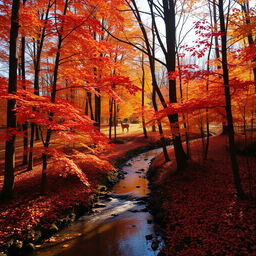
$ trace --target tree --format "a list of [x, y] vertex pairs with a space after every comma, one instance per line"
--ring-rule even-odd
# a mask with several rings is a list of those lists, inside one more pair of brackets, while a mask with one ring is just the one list
[[[166, 68], [168, 73], [175, 72], [176, 66], [176, 44], [175, 9], [175, 3], [171, 0], [163, 0], [163, 3], [158, 5], [152, 1], [148, 1], [150, 9], [150, 13], [153, 24], [153, 30], [156, 35], [158, 41], [166, 60], [164, 64]], [[186, 165], [186, 155], [183, 149], [179, 132], [178, 114], [174, 114], [168, 116], [172, 132], [175, 155], [178, 170], [182, 170]], [[150, 44], [145, 27], [141, 18], [140, 12], [138, 8], [135, 0], [132, 0], [133, 7], [129, 4], [138, 22], [142, 32], [145, 41], [146, 47], [146, 53], [150, 59], [150, 65], [152, 65], [155, 58], [152, 53]], [[159, 29], [156, 23], [155, 18], [155, 14], [154, 7], [159, 14], [163, 19], [165, 24], [166, 44], [166, 48], [160, 36]], [[176, 86], [176, 81], [169, 79], [169, 103], [177, 103]], [[154, 89], [155, 89], [164, 108], [168, 107], [167, 106], [163, 97], [156, 83], [153, 83]], [[150, 72], [154, 72], [154, 68], [152, 68]]]
[[237, 193], [240, 198], [244, 198], [245, 196], [241, 183], [241, 179], [239, 173], [239, 169], [236, 154], [234, 139], [234, 131], [232, 111], [231, 104], [231, 97], [229, 83], [228, 58], [227, 60], [227, 25], [225, 22], [223, 0], [219, 0], [219, 15], [220, 21], [221, 41], [222, 59], [221, 59], [223, 74], [223, 79], [225, 98], [226, 104], [225, 108], [226, 112], [228, 126], [229, 148], [230, 155], [233, 173], [235, 186], [237, 191]]
[[[25, 60], [25, 56], [26, 40], [24, 35], [22, 35], [21, 42], [20, 65], [20, 71], [22, 79], [23, 85], [23, 89], [26, 90], [26, 73]], [[28, 163], [28, 122], [25, 122], [22, 126], [23, 132], [24, 130], [23, 145], [23, 160], [22, 164], [25, 165]], [[23, 0], [23, 6], [25, 6], [26, 0]]]
[[142, 124], [144, 136], [144, 138], [148, 138], [146, 126], [145, 121], [144, 109], [145, 103], [145, 73], [144, 60], [144, 56], [142, 52], [141, 61], [142, 76], [141, 80], [142, 86], [142, 95], [141, 93], [142, 100], [141, 104], [142, 108]]
[[[16, 104], [16, 99], [9, 99], [7, 109], [7, 132], [12, 133], [10, 139], [6, 141], [5, 152], [5, 166], [4, 183], [2, 193], [2, 199], [9, 199], [13, 196], [14, 186], [14, 179], [15, 157], [15, 143], [16, 135], [15, 137], [16, 123], [16, 116], [15, 112]], [[8, 93], [12, 94], [16, 94], [17, 90], [17, 59], [16, 55], [17, 49], [17, 42], [19, 27], [19, 16], [20, 0], [13, 0], [12, 5], [11, 23], [10, 34], [9, 62], [9, 76], [8, 89]]]

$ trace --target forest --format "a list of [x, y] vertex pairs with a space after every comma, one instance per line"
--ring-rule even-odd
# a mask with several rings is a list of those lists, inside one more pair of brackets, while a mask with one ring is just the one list
[[146, 256], [154, 255], [221, 256], [252, 256], [256, 255], [256, 86], [256, 2], [252, 0], [14, 0], [0, 0], [0, 217], [0, 255], [15, 256], [29, 255]]

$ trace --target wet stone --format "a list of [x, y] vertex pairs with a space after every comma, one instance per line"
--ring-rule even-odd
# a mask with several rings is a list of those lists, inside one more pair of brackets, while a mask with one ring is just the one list
[[104, 204], [96, 204], [95, 203], [94, 208], [103, 208], [107, 206]]
[[124, 174], [122, 173], [121, 172], [118, 176], [119, 179], [124, 179]]
[[134, 209], [135, 210], [131, 210], [133, 209], [129, 210], [129, 212], [136, 213], [141, 211]]
[[103, 193], [99, 195], [99, 199], [109, 199], [110, 197], [110, 195], [109, 194], [105, 194]]
[[136, 199], [136, 201], [145, 203], [148, 202], [149, 198], [148, 196], [142, 196], [144, 197], [140, 197]]
[[159, 241], [158, 240], [154, 240], [153, 242], [152, 240], [151, 247], [153, 251], [154, 249], [154, 251], [158, 249], [159, 245]]
[[112, 194], [113, 199], [114, 198], [117, 198], [123, 200], [132, 200], [133, 198], [133, 196], [128, 194]]
[[26, 244], [24, 244], [22, 248], [22, 251], [24, 255], [28, 256], [32, 256], [35, 249], [35, 248], [34, 244], [30, 243]]
[[106, 186], [101, 186], [99, 189], [100, 192], [105, 192], [107, 190]]
[[149, 235], [147, 235], [145, 236], [146, 240], [152, 240], [153, 239], [153, 235], [151, 234]]

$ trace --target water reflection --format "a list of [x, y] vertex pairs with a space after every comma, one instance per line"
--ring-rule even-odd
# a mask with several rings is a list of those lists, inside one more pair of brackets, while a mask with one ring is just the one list
[[124, 179], [113, 187], [111, 201], [100, 201], [107, 207], [96, 209], [93, 215], [83, 217], [45, 243], [42, 248], [38, 250], [36, 255], [41, 256], [103, 256], [137, 256], [141, 255], [146, 256], [157, 255], [158, 252], [151, 249], [151, 242], [146, 240], [145, 236], [154, 233], [152, 224], [148, 224], [147, 220], [152, 219], [152, 216], [147, 212], [145, 212], [145, 204], [141, 203], [140, 198], [144, 196], [148, 193], [148, 183], [145, 175], [151, 159], [158, 153], [158, 150], [154, 150], [138, 156], [131, 159], [123, 169], [127, 174]]

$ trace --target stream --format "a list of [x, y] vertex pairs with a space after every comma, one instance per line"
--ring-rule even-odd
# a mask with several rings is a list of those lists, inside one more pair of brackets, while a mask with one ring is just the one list
[[158, 233], [154, 231], [153, 216], [147, 211], [146, 204], [149, 191], [148, 188], [148, 182], [146, 175], [150, 162], [157, 154], [161, 152], [161, 149], [155, 149], [139, 155], [130, 159], [126, 163], [122, 169], [125, 174], [124, 178], [119, 181], [108, 194], [105, 199], [100, 200], [93, 209], [93, 214], [81, 217], [75, 222], [55, 235], [42, 245], [42, 247], [37, 249], [36, 256], [141, 256], [148, 256], [157, 255], [163, 243]]

